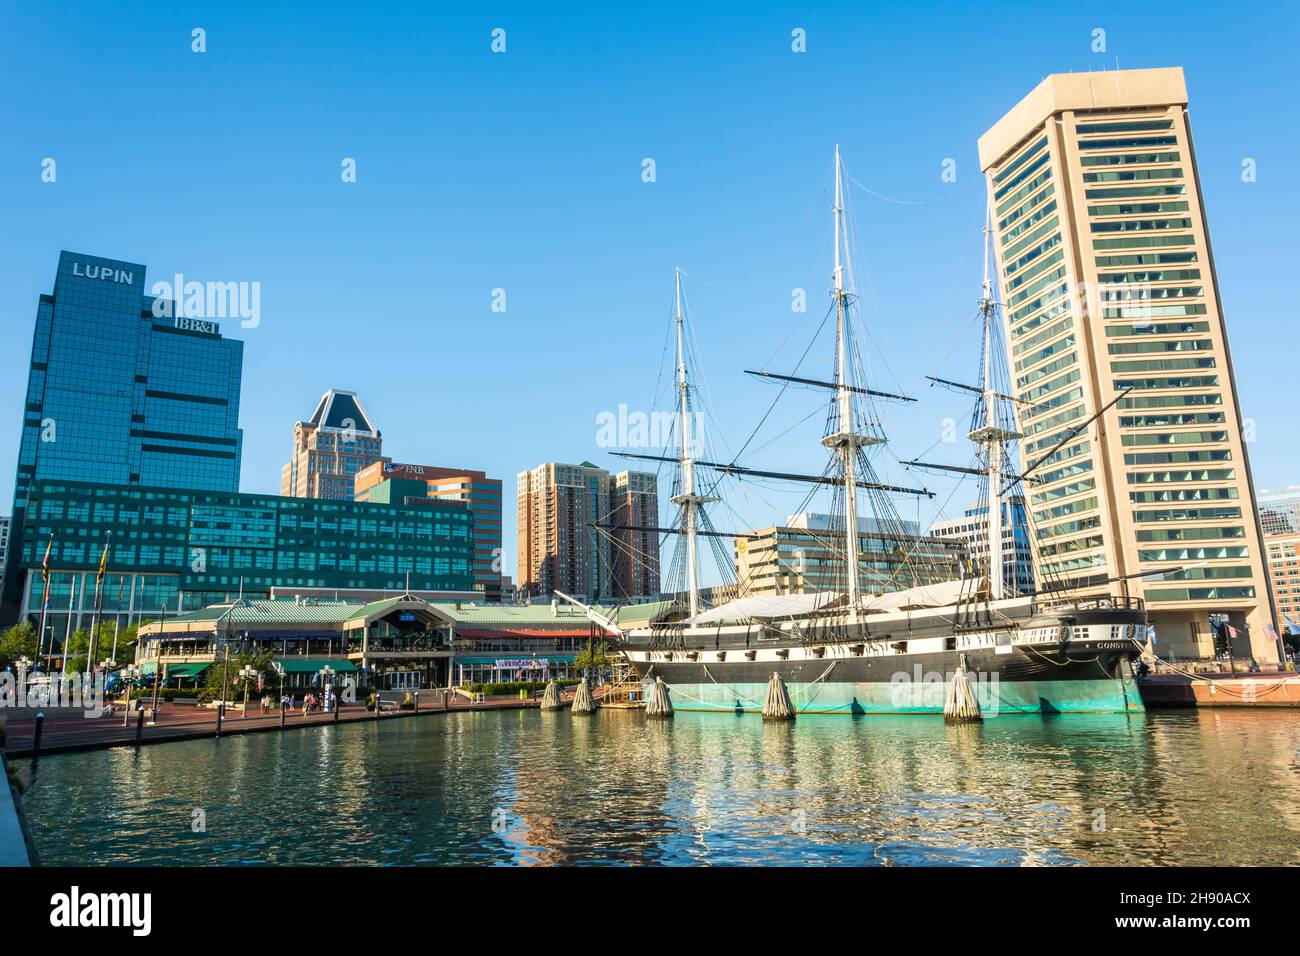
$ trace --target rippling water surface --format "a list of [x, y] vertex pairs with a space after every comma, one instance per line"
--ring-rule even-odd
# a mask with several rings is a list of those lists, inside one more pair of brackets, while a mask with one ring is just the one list
[[[671, 722], [649, 722], [638, 712], [603, 711], [590, 718], [532, 711], [454, 714], [47, 757], [33, 776], [25, 761], [16, 766], [28, 786], [24, 802], [42, 861], [49, 864], [863, 864], [867, 865], [1290, 864], [1300, 862], [1300, 719], [1286, 712], [1190, 712], [1121, 716], [1005, 717], [974, 726], [949, 726], [931, 717], [802, 717], [792, 724], [769, 724], [750, 716], [680, 714]], [[194, 832], [196, 810], [202, 810], [206, 832]]]

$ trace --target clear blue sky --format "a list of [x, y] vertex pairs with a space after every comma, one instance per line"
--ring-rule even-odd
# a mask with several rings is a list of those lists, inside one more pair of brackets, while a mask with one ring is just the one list
[[[1300, 204], [1294, 172], [1300, 134], [1269, 94], [1294, 95], [1300, 34], [1293, 3], [1248, 6], [1088, 4], [1086, 13], [1040, 3], [731, 5], [597, 4], [541, 12], [538, 5], [390, 9], [354, 3], [321, 6], [4, 3], [0, 36], [0, 215], [7, 246], [0, 265], [0, 409], [9, 409], [12, 443], [0, 458], [0, 500], [9, 501], [35, 308], [63, 248], [146, 263], [151, 282], [179, 271], [194, 279], [260, 281], [263, 320], [257, 329], [224, 328], [245, 340], [243, 490], [275, 492], [293, 428], [328, 386], [357, 389], [384, 433], [385, 452], [400, 460], [481, 468], [505, 480], [506, 573], [514, 573], [514, 473], [549, 459], [620, 465], [596, 444], [595, 416], [622, 403], [645, 410], [653, 394], [670, 313], [673, 266], [682, 266], [716, 413], [733, 447], [745, 438], [773, 392], [740, 370], [790, 367], [803, 341], [767, 362], [791, 329], [790, 289], [804, 286], [819, 318], [830, 273], [829, 176], [833, 144], [842, 143], [849, 172], [883, 201], [853, 186], [864, 314], [896, 380], [931, 401], [886, 423], [903, 458], [926, 449], [961, 403], [916, 384], [956, 344], [941, 373], [969, 374], [975, 341], [959, 339], [977, 298], [983, 190], [975, 139], [1048, 72], [1182, 65], [1187, 72], [1192, 123], [1244, 412], [1256, 421], [1254, 472], [1262, 487], [1300, 482], [1295, 453], [1295, 230]], [[814, 434], [770, 445], [755, 462], [821, 470]], [[717, 519], [719, 527], [778, 517], [788, 502], [773, 492]], [[812, 408], [804, 392], [770, 429], [778, 433]], [[357, 159], [358, 183], [340, 182], [342, 158]], [[207, 53], [191, 53], [191, 28], [207, 30]], [[41, 183], [41, 160], [56, 158], [58, 182]], [[1242, 157], [1257, 160], [1258, 182], [1241, 182]], [[507, 53], [490, 52], [492, 28], [506, 29]], [[807, 30], [807, 53], [790, 52], [793, 28]], [[492, 289], [506, 289], [507, 313], [490, 311]], [[641, 182], [642, 158], [656, 160], [657, 182]], [[957, 182], [940, 182], [943, 159], [956, 160]], [[1106, 53], [1091, 52], [1093, 28], [1106, 29]]]

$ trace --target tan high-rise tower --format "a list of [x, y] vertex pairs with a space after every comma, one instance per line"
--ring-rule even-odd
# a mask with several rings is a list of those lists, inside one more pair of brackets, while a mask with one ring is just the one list
[[352, 500], [354, 495], [354, 477], [358, 472], [382, 458], [382, 437], [371, 421], [355, 392], [330, 389], [321, 398], [310, 420], [295, 423], [293, 454], [289, 462], [281, 467], [281, 496]]
[[[1021, 400], [1026, 464], [1056, 449], [1035, 472], [1041, 482], [1026, 488], [1041, 590], [1066, 585], [1074, 592], [1130, 593], [1145, 598], [1162, 656], [1212, 656], [1211, 614], [1224, 614], [1242, 636], [1233, 649], [1262, 661], [1277, 660], [1261, 536], [1188, 118], [1186, 89], [1181, 68], [1050, 75], [979, 139], [980, 164], [986, 176], [1014, 390]], [[1133, 390], [1089, 427], [1070, 434], [1129, 387]], [[1179, 569], [1166, 577], [1134, 576], [1162, 568]]]
[[578, 464], [548, 463], [518, 474], [518, 587], [522, 593], [533, 596], [562, 592], [575, 597], [620, 603], [656, 595], [660, 587], [657, 480], [654, 474], [626, 470], [615, 475], [588, 462]]
[[529, 596], [550, 594], [557, 590], [585, 600], [610, 599], [611, 552], [608, 537], [597, 533], [594, 524], [607, 525], [610, 505], [610, 473], [586, 461], [581, 464], [548, 463], [518, 474], [518, 589]]

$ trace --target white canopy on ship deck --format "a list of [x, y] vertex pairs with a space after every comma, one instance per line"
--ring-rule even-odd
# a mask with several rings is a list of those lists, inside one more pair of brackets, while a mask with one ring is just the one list
[[918, 586], [903, 590], [891, 592], [868, 598], [864, 602], [865, 608], [870, 611], [882, 611], [915, 608], [930, 608], [955, 604], [961, 596], [963, 587], [967, 582], [961, 579]]
[[778, 619], [808, 614], [823, 607], [828, 607], [842, 600], [843, 594], [839, 592], [814, 592], [803, 594], [751, 596], [737, 599], [701, 613], [687, 621], [694, 626], [750, 619]]
[[[686, 622], [695, 626], [747, 620], [773, 620], [805, 616], [817, 610], [841, 605], [845, 595], [841, 592], [815, 592], [803, 594], [753, 596], [736, 599], [697, 615]], [[868, 597], [863, 601], [862, 610], [869, 613], [945, 606], [955, 604], [961, 596], [964, 580], [955, 580], [925, 585]]]

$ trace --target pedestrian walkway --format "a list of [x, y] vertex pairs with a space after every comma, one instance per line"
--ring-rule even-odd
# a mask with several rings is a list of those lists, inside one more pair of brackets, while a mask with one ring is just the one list
[[[125, 727], [120, 710], [111, 716], [87, 717], [81, 710], [47, 710], [41, 732], [40, 755], [130, 745], [137, 741], [137, 713], [131, 713]], [[424, 691], [419, 696], [419, 710], [383, 710], [378, 718], [362, 704], [343, 705], [339, 710], [337, 722], [384, 721], [448, 712], [529, 708], [538, 706], [540, 697], [521, 699], [515, 697], [493, 698], [475, 704], [452, 695], [445, 700], [441, 691]], [[216, 734], [216, 710], [211, 708], [164, 702], [159, 709], [156, 723], [145, 722], [139, 733], [140, 742], [148, 744], [211, 737]], [[9, 713], [4, 752], [10, 759], [32, 756], [35, 727], [35, 710], [21, 709]], [[281, 722], [279, 710], [264, 716], [256, 706], [250, 705], [246, 716], [228, 708], [221, 727], [222, 736], [280, 730]], [[284, 729], [293, 729], [333, 724], [336, 720], [335, 713], [314, 713], [304, 717], [300, 708], [285, 714]]]

